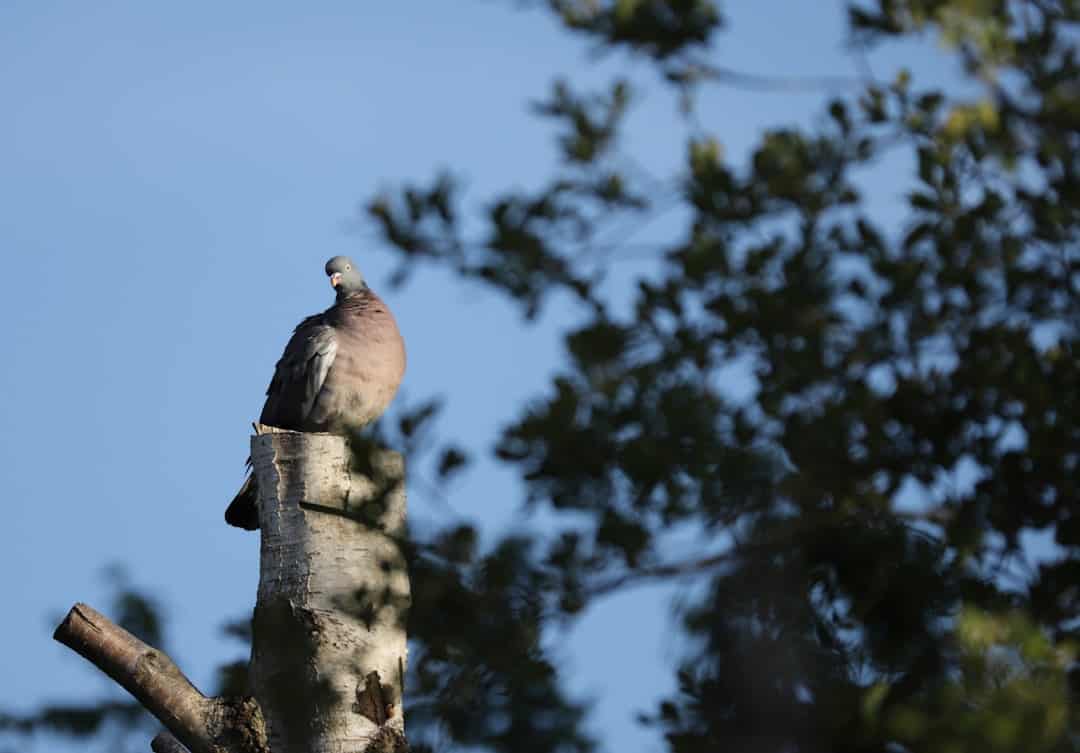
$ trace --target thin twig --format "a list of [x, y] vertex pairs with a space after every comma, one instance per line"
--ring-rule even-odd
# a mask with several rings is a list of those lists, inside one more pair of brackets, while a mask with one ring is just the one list
[[639, 568], [597, 584], [588, 590], [589, 596], [593, 597], [606, 595], [625, 586], [655, 579], [696, 575], [730, 561], [739, 553], [732, 549], [712, 556]]
[[705, 80], [742, 89], [765, 92], [790, 92], [794, 91], [809, 92], [825, 90], [849, 90], [859, 87], [862, 83], [859, 79], [847, 76], [833, 75], [800, 77], [792, 76], [773, 76], [743, 72], [721, 66], [702, 64], [700, 72]]

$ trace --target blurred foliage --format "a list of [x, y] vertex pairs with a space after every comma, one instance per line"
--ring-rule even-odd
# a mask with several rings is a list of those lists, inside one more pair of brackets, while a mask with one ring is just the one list
[[[549, 636], [605, 595], [646, 581], [691, 583], [676, 611], [686, 653], [673, 669], [679, 690], [639, 718], [662, 732], [672, 753], [716, 751], [1080, 751], [1076, 649], [1080, 619], [1080, 361], [1080, 76], [1076, 56], [1080, 5], [1070, 0], [865, 0], [847, 9], [852, 44], [864, 52], [883, 42], [933, 34], [971, 80], [961, 96], [904, 72], [888, 83], [867, 76], [825, 101], [816, 126], [765, 131], [744, 164], [725, 156], [722, 135], [695, 121], [657, 137], [683, 140], [685, 159], [662, 181], [629, 166], [621, 147], [635, 92], [627, 79], [590, 93], [561, 80], [534, 111], [553, 125], [561, 157], [546, 185], [494, 195], [480, 218], [467, 215], [461, 186], [451, 173], [372, 198], [368, 213], [400, 260], [400, 282], [421, 262], [442, 265], [511, 299], [530, 320], [554, 300], [579, 307], [579, 322], [565, 333], [566, 362], [547, 390], [504, 427], [495, 454], [524, 481], [525, 510], [544, 524], [490, 543], [466, 520], [409, 545], [414, 602], [410, 618], [410, 740], [418, 748], [583, 752], [597, 746], [582, 729], [588, 706], [565, 695]], [[623, 49], [684, 98], [707, 98], [710, 86], [762, 81], [711, 65], [722, 14], [709, 0], [550, 0], [540, 4], [601, 51]], [[468, 467], [464, 450], [431, 440], [438, 402], [408, 412], [394, 429], [397, 443], [412, 454], [428, 454], [440, 482]], [[625, 291], [599, 284], [660, 212], [679, 226], [654, 246], [656, 264]], [[862, 178], [888, 153], [911, 165], [887, 218], [869, 207]], [[752, 389], [732, 390], [731, 368], [744, 370]], [[234, 689], [243, 668], [222, 675]]]
[[[695, 119], [661, 137], [684, 140], [686, 161], [661, 179], [644, 174], [621, 148], [636, 96], [630, 79], [592, 93], [561, 79], [535, 112], [552, 123], [562, 158], [545, 186], [494, 195], [481, 218], [465, 217], [463, 191], [452, 176], [380, 195], [369, 213], [401, 260], [402, 280], [418, 260], [444, 265], [517, 301], [530, 319], [553, 301], [579, 301], [581, 320], [565, 334], [566, 367], [500, 436], [495, 451], [525, 482], [526, 510], [543, 515], [528, 547], [508, 538], [486, 553], [469, 527], [454, 530], [439, 570], [477, 575], [503, 547], [514, 547], [502, 579], [528, 587], [540, 629], [570, 621], [597, 598], [647, 579], [697, 583], [677, 609], [688, 653], [675, 670], [680, 691], [641, 718], [663, 732], [672, 751], [1060, 751], [1080, 748], [1075, 707], [1080, 545], [1077, 499], [1080, 443], [1076, 342], [1080, 332], [1080, 106], [1076, 46], [1080, 7], [1071, 2], [877, 0], [848, 8], [851, 41], [864, 55], [885, 41], [932, 34], [970, 80], [958, 93], [903, 72], [891, 82], [867, 76], [825, 100], [816, 126], [765, 131], [744, 164], [725, 156], [722, 133]], [[684, 97], [708, 98], [711, 86], [770, 83], [714, 64], [721, 14], [711, 2], [548, 2], [568, 30], [588, 36], [598, 50], [626, 50]], [[667, 240], [654, 243], [656, 264], [628, 291], [600, 284], [658, 213], [666, 211]], [[886, 153], [909, 161], [905, 203], [883, 218], [866, 200], [865, 178]], [[473, 689], [475, 724], [490, 721], [488, 697]], [[483, 590], [455, 598], [454, 615], [491, 595]], [[749, 373], [750, 389], [731, 389], [731, 368]], [[494, 741], [458, 734], [450, 740], [508, 750]], [[425, 651], [450, 635], [414, 632]], [[446, 666], [437, 675], [445, 681], [463, 670]]]

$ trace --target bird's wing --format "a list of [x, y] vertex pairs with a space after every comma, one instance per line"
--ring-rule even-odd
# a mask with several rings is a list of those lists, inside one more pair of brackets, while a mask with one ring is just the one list
[[274, 375], [267, 389], [267, 397], [259, 422], [281, 428], [297, 430], [309, 430], [319, 428], [307, 426], [313, 407], [337, 353], [338, 341], [334, 328], [327, 322], [324, 313], [305, 318], [296, 328], [275, 368]]

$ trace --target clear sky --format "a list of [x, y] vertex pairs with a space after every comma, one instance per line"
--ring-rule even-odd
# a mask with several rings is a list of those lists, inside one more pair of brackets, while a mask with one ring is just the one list
[[[582, 41], [559, 31], [548, 17], [507, 0], [403, 0], [393, 3], [185, 2], [10, 0], [0, 5], [0, 316], [8, 334], [0, 374], [0, 483], [6, 508], [0, 566], [8, 586], [0, 632], [0, 708], [29, 709], [42, 700], [73, 700], [101, 693], [108, 683], [50, 636], [61, 614], [77, 599], [105, 607], [104, 564], [125, 564], [137, 584], [154, 588], [169, 611], [171, 654], [199, 687], [210, 687], [213, 667], [239, 652], [216, 635], [221, 621], [249, 613], [257, 579], [257, 536], [225, 527], [222, 509], [241, 481], [251, 421], [256, 418], [273, 365], [296, 321], [332, 302], [322, 265], [332, 254], [352, 254], [397, 315], [410, 354], [403, 394], [414, 400], [438, 393], [447, 399], [442, 431], [462, 438], [482, 462], [449, 490], [454, 513], [498, 527], [511, 523], [520, 492], [511, 475], [487, 459], [496, 432], [559, 366], [562, 353], [557, 331], [578, 314], [560, 302], [531, 329], [507, 302], [438, 272], [423, 272], [401, 290], [385, 283], [395, 258], [346, 226], [356, 207], [381, 187], [449, 165], [467, 179], [473, 208], [500, 187], [533, 185], [551, 173], [551, 134], [527, 109], [558, 73], [604, 82], [627, 65], [624, 57], [595, 62]], [[672, 685], [668, 667], [679, 649], [654, 590], [614, 599], [589, 613], [562, 653], [572, 668], [573, 688], [598, 700], [593, 726], [613, 750], [657, 750], [659, 742], [632, 724], [632, 714]], [[855, 74], [842, 43], [842, 2], [760, 0], [727, 8], [731, 24], [715, 49], [719, 63], [763, 74]], [[769, 94], [710, 90], [700, 117], [733, 156], [741, 154], [765, 124], [805, 122], [820, 110], [821, 92]], [[666, 174], [683, 150], [670, 98], [647, 76], [628, 144], [637, 161]], [[414, 491], [411, 515], [435, 519], [451, 513]], [[622, 263], [610, 279], [613, 296], [649, 263]], [[898, 195], [883, 187], [877, 200], [887, 207]], [[888, 78], [890, 61], [880, 55], [878, 74]]]

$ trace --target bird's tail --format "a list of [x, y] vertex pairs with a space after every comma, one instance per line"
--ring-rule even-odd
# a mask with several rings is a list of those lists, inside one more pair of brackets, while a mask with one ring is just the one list
[[257, 507], [258, 489], [257, 482], [253, 474], [249, 473], [243, 485], [225, 511], [225, 521], [230, 525], [248, 530], [255, 530], [259, 528], [258, 511]]

